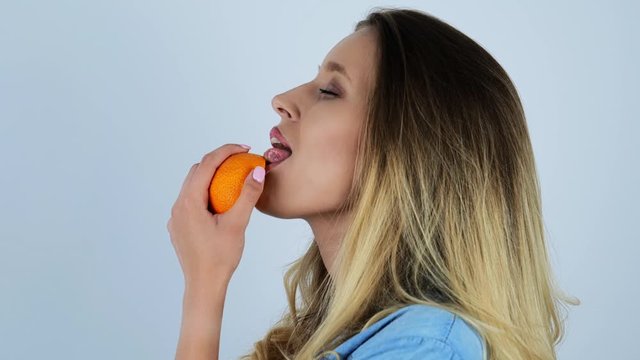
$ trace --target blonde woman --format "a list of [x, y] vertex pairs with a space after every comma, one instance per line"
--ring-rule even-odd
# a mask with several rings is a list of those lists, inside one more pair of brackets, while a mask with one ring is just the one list
[[207, 209], [207, 187], [216, 168], [230, 154], [249, 150], [228, 143], [208, 154], [191, 168], [167, 224], [186, 279], [183, 319], [176, 357], [180, 359], [217, 359], [223, 308], [227, 285], [241, 258], [245, 231], [253, 208], [279, 218], [302, 218], [309, 223], [315, 237], [306, 253], [285, 273], [289, 310], [243, 359], [555, 359], [554, 347], [564, 333], [559, 310], [563, 299], [556, 294], [546, 250], [539, 184], [523, 109], [514, 85], [504, 70], [487, 51], [455, 28], [424, 12], [407, 9], [378, 8], [357, 24], [355, 31], [332, 48], [323, 61], [316, 78], [275, 97], [271, 103], [281, 119], [270, 135], [276, 145], [264, 154], [269, 161], [266, 171], [258, 167], [246, 180], [241, 197], [231, 210], [223, 214], [210, 214]]

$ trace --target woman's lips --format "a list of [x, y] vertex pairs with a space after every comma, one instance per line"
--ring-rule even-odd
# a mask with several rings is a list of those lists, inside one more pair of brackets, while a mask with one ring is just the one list
[[282, 144], [287, 148], [291, 149], [291, 146], [286, 139], [277, 126], [276, 126], [271, 129], [271, 130], [269, 135], [270, 139], [275, 137]]
[[279, 162], [291, 156], [291, 152], [287, 150], [279, 148], [273, 147], [264, 152], [263, 157], [270, 162], [273, 163]]
[[264, 152], [263, 156], [267, 161], [265, 169], [267, 173], [272, 169], [279, 164], [284, 161], [292, 155], [292, 150], [290, 146], [285, 138], [282, 134], [277, 126], [271, 129], [270, 134], [270, 139], [274, 147], [268, 149]]
[[283, 162], [291, 156], [291, 152], [287, 150], [273, 147], [265, 151], [263, 156], [267, 161], [265, 169], [267, 173], [279, 164]]
[[265, 168], [266, 173], [268, 173], [280, 164], [286, 161], [287, 158], [277, 162], [269, 162], [267, 161]]

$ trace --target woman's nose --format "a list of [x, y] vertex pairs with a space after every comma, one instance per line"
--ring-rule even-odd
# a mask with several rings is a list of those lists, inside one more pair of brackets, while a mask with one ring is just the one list
[[272, 107], [280, 116], [284, 116], [288, 119], [292, 119], [293, 118], [292, 113], [286, 108], [288, 107], [283, 101], [281, 98], [281, 95], [276, 95], [272, 100]]

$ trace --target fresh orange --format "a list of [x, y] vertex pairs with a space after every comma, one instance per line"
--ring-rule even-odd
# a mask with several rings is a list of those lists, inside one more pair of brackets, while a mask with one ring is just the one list
[[266, 165], [266, 159], [261, 155], [249, 153], [236, 153], [226, 158], [216, 170], [210, 185], [209, 192], [209, 200], [212, 207], [216, 213], [223, 213], [231, 208], [240, 195], [246, 178], [255, 166], [260, 166], [264, 168]]

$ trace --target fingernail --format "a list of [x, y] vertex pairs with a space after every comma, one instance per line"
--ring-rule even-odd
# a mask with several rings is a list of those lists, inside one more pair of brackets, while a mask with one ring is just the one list
[[260, 183], [262, 183], [264, 179], [265, 175], [265, 169], [262, 167], [258, 166], [254, 168], [253, 175], [254, 180], [255, 180]]
[[251, 146], [243, 144], [237, 144], [240, 146], [246, 149], [251, 149]]

